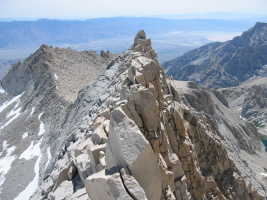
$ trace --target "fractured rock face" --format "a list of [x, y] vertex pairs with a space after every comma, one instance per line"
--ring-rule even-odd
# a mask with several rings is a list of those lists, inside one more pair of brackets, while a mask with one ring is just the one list
[[105, 174], [105, 170], [102, 171], [88, 177], [86, 180], [86, 184], [85, 184], [87, 192], [91, 200], [92, 199], [103, 199], [112, 200], [121, 199], [119, 200], [128, 199], [132, 199], [125, 189], [121, 178], [120, 173], [114, 173], [111, 175], [107, 175]]
[[116, 108], [111, 114], [111, 120], [109, 136], [106, 158], [107, 168], [110, 169], [117, 166], [127, 168], [130, 172], [135, 178], [146, 193], [147, 199], [159, 199], [161, 194], [161, 179], [159, 167], [158, 168], [156, 157], [149, 143], [145, 138], [136, 125], [133, 121], [129, 119], [125, 113], [119, 108]]

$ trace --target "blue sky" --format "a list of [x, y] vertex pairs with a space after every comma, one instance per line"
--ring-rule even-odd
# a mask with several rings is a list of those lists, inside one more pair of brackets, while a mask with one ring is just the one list
[[191, 0], [130, 0], [132, 1], [124, 0], [0, 0], [0, 19], [9, 18], [17, 19], [24, 18], [49, 18], [53, 19], [57, 18], [66, 18], [70, 19], [87, 18], [109, 17], [124, 16], [143, 16], [164, 15], [168, 15], [172, 14], [175, 15], [193, 13], [225, 12], [236, 13], [245, 13], [261, 15], [266, 15], [267, 11], [267, 0]]

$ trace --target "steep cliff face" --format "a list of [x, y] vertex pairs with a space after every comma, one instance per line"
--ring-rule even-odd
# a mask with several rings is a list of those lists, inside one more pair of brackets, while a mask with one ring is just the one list
[[168, 74], [173, 76], [177, 80], [192, 81], [205, 88], [212, 88], [236, 86], [241, 82], [245, 81], [254, 76], [260, 76], [264, 77], [267, 75], [266, 66], [267, 62], [266, 58], [267, 52], [267, 23], [256, 23], [254, 27], [245, 32], [240, 36], [236, 37], [232, 40], [221, 43], [219, 42], [208, 44], [197, 49], [190, 51], [182, 56], [167, 62], [163, 63], [163, 67], [168, 70]]
[[[53, 157], [59, 150], [66, 137], [60, 130], [71, 107], [73, 100], [77, 98], [78, 92], [86, 86], [90, 85], [102, 72], [111, 58], [99, 56], [93, 52], [79, 52], [69, 49], [54, 48], [42, 45], [39, 49], [22, 63], [15, 64], [6, 76], [1, 81], [0, 99], [1, 103], [0, 110], [0, 138], [1, 142], [0, 147], [0, 199], [27, 199], [38, 186], [38, 180], [44, 176], [46, 170], [51, 171], [48, 164], [53, 161]], [[72, 82], [73, 78], [78, 80]]]
[[246, 162], [246, 158], [252, 159], [257, 156], [262, 162], [258, 164], [258, 173], [264, 172], [264, 152], [260, 143], [256, 138], [256, 129], [238, 118], [232, 116], [222, 95], [206, 92], [191, 83], [173, 81], [167, 77], [157, 60], [156, 54], [152, 48], [150, 39], [146, 39], [145, 33], [141, 30], [136, 36], [132, 47], [110, 63], [104, 73], [86, 90], [80, 93], [60, 129], [61, 133], [67, 136], [60, 152], [55, 154], [54, 160], [40, 182], [40, 186], [30, 199], [160, 199], [267, 199], [264, 176], [258, 179], [254, 177], [255, 173]]

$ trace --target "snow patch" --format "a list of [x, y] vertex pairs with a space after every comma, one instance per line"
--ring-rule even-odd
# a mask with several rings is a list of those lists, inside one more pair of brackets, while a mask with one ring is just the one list
[[25, 93], [23, 91], [23, 93], [14, 97], [10, 100], [3, 103], [0, 107], [0, 113], [13, 103], [18, 101], [20, 97]]
[[27, 119], [31, 117], [33, 114], [35, 110], [35, 107], [33, 107], [30, 114], [27, 118]]
[[7, 118], [11, 117], [19, 113], [21, 109], [22, 108], [18, 109], [17, 108], [20, 102], [20, 100], [18, 100], [14, 108], [8, 113]]
[[14, 110], [14, 109], [9, 112], [7, 116], [7, 117], [11, 117], [13, 118], [9, 119], [9, 121], [4, 124], [4, 125], [0, 127], [0, 129], [2, 129], [8, 125], [18, 117], [20, 116], [18, 115], [22, 114], [20, 112], [22, 108], [21, 108]]
[[46, 169], [50, 161], [52, 156], [51, 155], [50, 147], [48, 147], [47, 150], [47, 158], [46, 167], [45, 167]]
[[7, 94], [7, 93], [1, 86], [0, 88], [0, 93], [3, 94]]
[[41, 120], [41, 116], [44, 114], [42, 113], [40, 114], [39, 114], [38, 118], [40, 121], [40, 125], [39, 129], [38, 136], [42, 135], [45, 131], [44, 124]]
[[29, 198], [32, 194], [38, 187], [39, 170], [39, 166], [42, 155], [41, 154], [40, 144], [41, 144], [42, 139], [41, 137], [40, 141], [33, 146], [33, 140], [30, 145], [21, 155], [19, 159], [25, 158], [24, 159], [28, 160], [34, 157], [34, 156], [38, 156], [38, 158], [35, 164], [34, 169], [35, 175], [33, 179], [28, 185], [14, 200], [22, 200], [29, 199]]
[[43, 114], [44, 113], [40, 113], [38, 116], [38, 119], [41, 120], [41, 118]]
[[240, 114], [240, 118], [245, 121], [246, 121], [246, 118], [243, 118]]
[[28, 137], [28, 132], [26, 132], [22, 135], [22, 139], [24, 139]]
[[34, 145], [34, 143], [33, 145], [34, 141], [32, 141], [28, 148], [20, 155], [19, 159], [23, 159], [24, 158], [25, 160], [29, 160], [33, 158], [35, 156], [40, 156], [41, 154], [40, 146], [42, 138], [39, 142]]
[[10, 169], [11, 167], [11, 165], [16, 158], [16, 156], [12, 155], [13, 151], [17, 148], [14, 146], [7, 148], [8, 146], [6, 139], [4, 142], [3, 140], [3, 150], [0, 155], [1, 156], [6, 150], [6, 155], [2, 158], [0, 158], [0, 192], [1, 194], [2, 186], [5, 180], [5, 176]]
[[14, 107], [14, 109], [13, 110], [17, 108], [20, 102], [20, 99], [19, 99]]
[[267, 174], [263, 173], [261, 173], [261, 175], [267, 177]]
[[12, 117], [12, 118], [7, 121], [9, 122], [6, 122], [2, 127], [1, 125], [0, 130], [7, 126], [9, 124], [17, 118], [18, 118], [18, 115], [19, 117], [21, 113], [20, 112], [22, 108], [20, 108], [16, 110], [12, 110], [8, 113], [7, 117], [13, 116]]
[[55, 80], [58, 80], [58, 76], [55, 74], [54, 73]]

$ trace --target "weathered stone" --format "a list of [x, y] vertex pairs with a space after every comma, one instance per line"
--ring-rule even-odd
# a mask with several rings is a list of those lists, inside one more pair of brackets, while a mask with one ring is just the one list
[[77, 167], [79, 175], [83, 183], [84, 185], [85, 183], [85, 179], [90, 175], [94, 173], [93, 167], [91, 162], [87, 153], [84, 153], [75, 158], [75, 163]]
[[[119, 108], [117, 108], [111, 113], [110, 130], [108, 141], [106, 154], [106, 158], [107, 168], [110, 169], [117, 166], [121, 168], [124, 167], [129, 169], [133, 177], [137, 180], [140, 185], [144, 190], [148, 199], [159, 199], [161, 195], [161, 180], [160, 171], [153, 151], [150, 145], [133, 121], [129, 119], [125, 113]], [[151, 184], [153, 181], [153, 185]]]
[[104, 130], [107, 136], [108, 136], [109, 130], [109, 128], [110, 120], [105, 120], [103, 123]]
[[110, 109], [108, 108], [106, 109], [97, 116], [102, 117], [103, 117], [108, 120], [110, 119]]
[[169, 153], [168, 155], [164, 157], [165, 160], [168, 166], [169, 168], [170, 166], [172, 173], [173, 171], [174, 179], [175, 179], [184, 175], [184, 172], [182, 164], [176, 154], [173, 153]]
[[69, 198], [73, 193], [74, 192], [73, 189], [73, 185], [71, 181], [67, 181], [67, 180], [63, 182], [59, 185], [59, 186], [54, 192], [49, 195], [49, 199], [54, 200], [62, 200], [69, 199]]
[[120, 171], [121, 177], [124, 185], [132, 198], [138, 200], [147, 200], [144, 190], [143, 190], [133, 176], [132, 177], [128, 171], [128, 174], [124, 168], [123, 167]]
[[[135, 122], [139, 128], [143, 127], [143, 123], [142, 120], [139, 115], [136, 111], [135, 109], [135, 105], [133, 101], [131, 100], [129, 100], [126, 105], [131, 114], [132, 118]], [[131, 119], [130, 116], [129, 118]]]
[[182, 109], [178, 102], [174, 102], [175, 105], [174, 110], [173, 117], [174, 115], [174, 121], [177, 129], [180, 135], [184, 137], [186, 136], [185, 131], [183, 116]]
[[85, 188], [80, 189], [78, 190], [69, 197], [69, 200], [89, 200], [89, 198]]
[[96, 169], [96, 171], [101, 171], [106, 168], [105, 156], [105, 152], [101, 151], [99, 153], [99, 164], [97, 164]]
[[94, 131], [92, 135], [91, 139], [94, 144], [102, 144], [106, 143], [107, 139], [107, 135], [104, 129], [103, 124], [105, 122], [102, 122], [100, 126], [99, 124], [96, 129]]
[[54, 180], [55, 184], [53, 190], [57, 190], [56, 189], [63, 181], [67, 180], [71, 180], [72, 177], [76, 174], [76, 170], [77, 170], [71, 158], [72, 158], [70, 155], [66, 154], [65, 155], [62, 159], [58, 161], [56, 167], [51, 174], [50, 177]]
[[92, 146], [94, 145], [90, 138], [89, 138], [85, 140], [84, 141], [77, 145], [76, 150], [75, 148], [74, 152], [75, 157], [77, 157]]
[[101, 151], [105, 152], [106, 150], [106, 144], [102, 144], [100, 145], [91, 146], [93, 147], [89, 148], [88, 153], [90, 160], [91, 161], [94, 173], [98, 172], [97, 171], [96, 168], [99, 163], [99, 152]]
[[146, 39], [146, 35], [144, 31], [145, 30], [140, 30], [136, 35], [134, 41], [134, 45], [138, 45], [139, 44], [144, 40]]
[[104, 167], [106, 166], [105, 157], [105, 152], [104, 151], [100, 151], [99, 154], [99, 164]]
[[147, 83], [146, 79], [144, 75], [138, 71], [137, 72], [136, 70], [135, 77], [138, 82], [139, 83], [143, 86], [145, 87], [147, 84]]
[[30, 198], [30, 200], [34, 200], [47, 199], [48, 195], [52, 190], [54, 185], [53, 180], [51, 177], [49, 177], [43, 181], [40, 188], [38, 188]]
[[110, 175], [106, 174], [105, 175], [105, 170], [103, 170], [90, 176], [86, 179], [86, 183], [85, 185], [87, 193], [88, 194], [90, 199], [117, 200], [117, 199], [124, 200], [130, 200], [132, 199], [125, 189], [123, 183], [121, 179], [120, 173], [114, 173]]
[[95, 119], [93, 125], [93, 130], [97, 130], [95, 129], [104, 122], [105, 118], [105, 117], [100, 115], [100, 116]]
[[175, 190], [174, 181], [174, 177], [172, 172], [168, 170], [168, 167], [164, 160], [162, 156], [161, 155], [159, 156], [160, 162], [160, 166], [162, 181], [162, 188], [167, 189], [165, 188], [170, 188], [172, 192], [173, 191]]
[[135, 92], [134, 90], [132, 93], [132, 97], [135, 104], [140, 107], [141, 114], [145, 128], [149, 131], [156, 131], [159, 126], [160, 119], [159, 118], [159, 107], [158, 103], [155, 98], [153, 94], [151, 93], [149, 89], [145, 88], [140, 88], [139, 90]]

